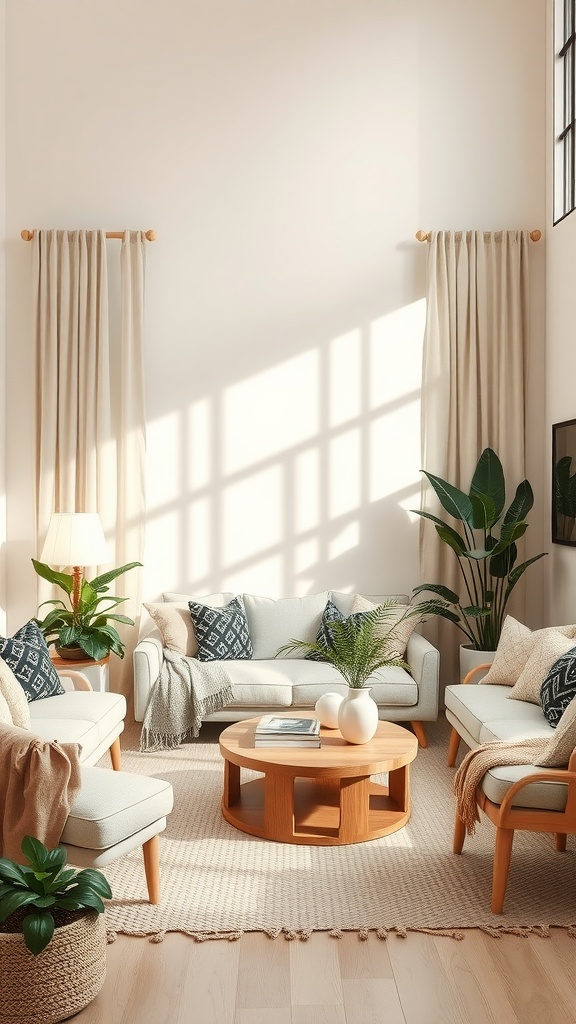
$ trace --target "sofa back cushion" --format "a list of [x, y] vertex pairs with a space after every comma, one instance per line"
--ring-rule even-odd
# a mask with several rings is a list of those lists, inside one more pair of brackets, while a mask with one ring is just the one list
[[[279, 648], [294, 639], [314, 642], [328, 598], [328, 591], [299, 598], [275, 599], [248, 594], [243, 595], [253, 649], [253, 659], [271, 659], [276, 657]], [[304, 658], [304, 652], [295, 651], [278, 657]]]
[[[346, 592], [330, 591], [328, 596], [334, 605], [347, 617], [356, 610], [353, 606], [359, 595], [353, 592]], [[407, 605], [410, 598], [405, 594], [397, 594], [395, 595], [363, 595], [363, 599], [371, 603], [375, 606], [388, 601], [395, 601], [399, 604]]]

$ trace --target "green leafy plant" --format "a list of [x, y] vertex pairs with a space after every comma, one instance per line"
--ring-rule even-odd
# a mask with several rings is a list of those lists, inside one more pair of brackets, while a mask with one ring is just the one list
[[29, 865], [21, 865], [7, 858], [0, 858], [0, 924], [23, 909], [26, 911], [19, 929], [23, 933], [25, 944], [32, 954], [37, 955], [46, 947], [52, 938], [59, 912], [82, 911], [104, 912], [105, 908], [102, 898], [111, 898], [112, 892], [104, 875], [96, 869], [66, 869], [66, 851], [60, 847], [49, 851], [37, 838], [27, 836], [22, 840], [21, 850]]
[[570, 540], [576, 523], [576, 473], [570, 475], [572, 457], [568, 455], [559, 459], [554, 469], [554, 491], [557, 534], [559, 540]]
[[67, 593], [69, 607], [61, 598], [47, 601], [40, 606], [53, 605], [52, 610], [42, 619], [35, 619], [48, 645], [57, 644], [60, 648], [77, 647], [83, 650], [89, 658], [99, 660], [112, 652], [123, 658], [126, 649], [116, 628], [109, 623], [116, 622], [133, 626], [134, 620], [113, 610], [128, 599], [109, 595], [109, 584], [118, 577], [133, 568], [141, 566], [141, 562], [132, 562], [96, 577], [90, 582], [83, 578], [77, 603], [73, 603], [74, 577], [70, 574], [55, 571], [46, 564], [32, 559], [33, 566], [38, 575]]
[[372, 610], [353, 614], [342, 620], [331, 621], [326, 628], [328, 643], [324, 644], [293, 639], [279, 649], [278, 654], [289, 654], [295, 651], [303, 651], [308, 655], [316, 655], [334, 666], [351, 689], [364, 687], [368, 678], [378, 669], [384, 666], [399, 666], [409, 671], [409, 665], [394, 653], [395, 636], [393, 632], [383, 636], [379, 635], [383, 624], [390, 623], [390, 629], [405, 620], [416, 616], [420, 619], [432, 607], [436, 611], [436, 602], [422, 601], [409, 607], [399, 619], [396, 614], [397, 602], [392, 601], [383, 603]]
[[467, 493], [428, 472], [424, 471], [446, 512], [461, 524], [461, 531], [428, 512], [416, 510], [417, 514], [434, 522], [439, 537], [454, 553], [460, 567], [466, 598], [463, 602], [457, 593], [440, 584], [424, 584], [416, 588], [413, 593], [430, 592], [438, 595], [439, 601], [435, 613], [455, 623], [476, 650], [495, 650], [499, 641], [507, 603], [512, 591], [528, 567], [547, 553], [541, 553], [516, 566], [518, 551], [516, 543], [527, 530], [526, 518], [534, 503], [533, 491], [528, 481], [524, 479], [517, 487], [514, 498], [505, 512], [506, 494], [503, 466], [493, 449], [486, 448], [480, 456]]

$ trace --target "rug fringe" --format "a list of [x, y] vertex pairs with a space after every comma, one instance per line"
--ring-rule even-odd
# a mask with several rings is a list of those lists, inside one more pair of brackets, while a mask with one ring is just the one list
[[467, 931], [477, 930], [497, 940], [508, 934], [526, 938], [533, 935], [543, 938], [551, 938], [551, 928], [563, 929], [570, 938], [576, 939], [576, 923], [569, 925], [551, 925], [537, 924], [529, 926], [497, 925], [479, 925], [462, 928], [435, 928], [395, 926], [389, 927], [346, 929], [335, 928], [329, 929], [291, 929], [285, 928], [237, 930], [222, 932], [206, 932], [180, 928], [159, 930], [155, 932], [133, 929], [127, 926], [107, 930], [106, 939], [109, 944], [115, 942], [119, 934], [147, 938], [152, 943], [162, 943], [167, 933], [173, 932], [187, 935], [198, 943], [218, 940], [237, 941], [245, 934], [252, 932], [261, 932], [273, 940], [283, 936], [286, 941], [308, 941], [314, 933], [325, 934], [332, 938], [341, 939], [347, 934], [356, 934], [359, 941], [365, 942], [369, 940], [371, 932], [379, 940], [386, 941], [392, 933], [399, 939], [406, 939], [410, 932], [438, 937], [445, 937], [460, 941], [464, 939]]

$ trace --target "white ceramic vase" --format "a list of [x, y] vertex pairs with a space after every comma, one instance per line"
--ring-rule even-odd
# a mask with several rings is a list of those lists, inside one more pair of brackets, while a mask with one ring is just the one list
[[360, 744], [368, 742], [375, 734], [378, 723], [378, 708], [370, 693], [370, 687], [355, 688], [349, 687], [347, 695], [342, 702], [338, 714], [338, 726], [343, 738], [350, 743]]
[[315, 709], [317, 716], [322, 726], [334, 729], [338, 728], [338, 716], [340, 705], [344, 699], [344, 695], [334, 692], [327, 692], [320, 697], [316, 702]]
[[[494, 659], [495, 651], [480, 651], [473, 648], [469, 645], [460, 645], [460, 683], [462, 683], [467, 674], [478, 665], [485, 664], [491, 664]], [[473, 678], [473, 682], [477, 683], [487, 674], [487, 669], [477, 673]]]

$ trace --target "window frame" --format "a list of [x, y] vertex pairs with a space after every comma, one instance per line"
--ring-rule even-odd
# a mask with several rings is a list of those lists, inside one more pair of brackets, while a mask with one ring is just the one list
[[554, 0], [554, 107], [553, 112], [554, 134], [553, 183], [553, 225], [558, 223], [576, 209], [576, 0]]

